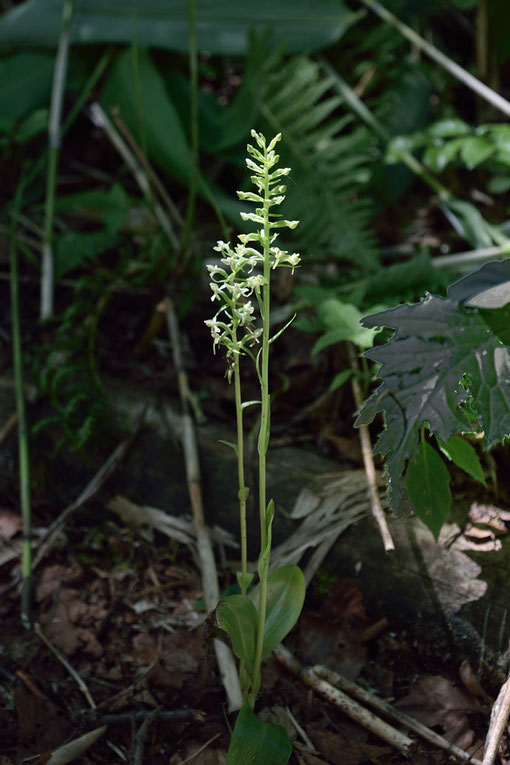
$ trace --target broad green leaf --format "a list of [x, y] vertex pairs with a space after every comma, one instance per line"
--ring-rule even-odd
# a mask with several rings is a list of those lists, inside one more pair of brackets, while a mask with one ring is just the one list
[[[289, 5], [282, 5], [269, 0], [216, 0], [213, 4], [207, 0], [196, 0], [197, 49], [220, 55], [243, 55], [247, 53], [249, 31], [268, 35], [268, 43], [289, 53], [308, 52], [331, 45], [337, 41], [357, 17], [339, 0], [299, 0]], [[134, 39], [142, 46], [168, 49], [184, 53], [188, 52], [188, 10], [186, 0], [145, 0], [138, 2], [131, 0], [81, 0], [77, 3], [73, 21], [72, 44], [131, 44]], [[4, 14], [0, 20], [0, 44], [16, 46], [56, 46], [62, 21], [62, 0], [27, 0]]]
[[[296, 565], [287, 565], [273, 571], [268, 578], [267, 600], [263, 647], [263, 658], [271, 653], [274, 649], [285, 637], [295, 625], [301, 612], [306, 592], [306, 585], [302, 571]], [[259, 609], [260, 585], [257, 585], [249, 595], [257, 610]]]
[[400, 306], [364, 319], [366, 326], [386, 326], [396, 330], [390, 343], [367, 351], [366, 355], [381, 364], [379, 375], [383, 382], [361, 410], [355, 425], [369, 424], [377, 411], [385, 411], [385, 428], [378, 440], [376, 450], [387, 457], [387, 468], [391, 481], [391, 505], [398, 509], [402, 492], [402, 475], [406, 461], [414, 456], [419, 431], [424, 423], [445, 443], [456, 433], [471, 432], [477, 428], [470, 415], [471, 410], [476, 413], [479, 428], [484, 431], [485, 448], [490, 448], [510, 434], [510, 352], [490, 329], [477, 309], [465, 307], [461, 301], [483, 290], [483, 285], [490, 283], [492, 272], [488, 266], [495, 266], [499, 275], [510, 268], [510, 263], [488, 265], [450, 287], [447, 299], [429, 295], [417, 304]]
[[256, 609], [253, 603], [248, 597], [240, 595], [230, 595], [219, 603], [216, 609], [216, 619], [218, 626], [228, 634], [231, 640], [234, 654], [252, 670], [254, 662], [256, 646], [258, 618]]
[[148, 52], [142, 49], [138, 53], [138, 66], [134, 69], [130, 51], [125, 51], [117, 56], [103, 88], [101, 102], [108, 113], [115, 108], [138, 142], [146, 151], [149, 158], [168, 173], [183, 183], [189, 183], [191, 171], [191, 154], [184, 130], [161, 75]]
[[476, 480], [486, 486], [486, 482], [482, 467], [476, 451], [470, 443], [458, 435], [453, 435], [445, 445], [439, 438], [438, 443], [445, 456]]
[[292, 745], [283, 726], [261, 721], [247, 705], [240, 710], [230, 744], [225, 765], [286, 765], [292, 752]]
[[467, 123], [460, 119], [456, 118], [450, 118], [435, 122], [429, 127], [428, 132], [433, 138], [447, 138], [462, 135], [469, 135], [471, 132], [471, 128]]
[[410, 460], [407, 469], [405, 483], [408, 496], [416, 513], [432, 532], [437, 541], [441, 528], [448, 516], [451, 505], [451, 495], [449, 487], [450, 477], [448, 471], [440, 457], [431, 445], [421, 438], [416, 458]]
[[86, 191], [59, 197], [56, 201], [55, 207], [57, 211], [67, 211], [71, 212], [90, 211], [97, 213], [104, 223], [109, 233], [113, 234], [117, 233], [124, 223], [129, 212], [131, 201], [121, 184], [114, 183], [108, 191]]
[[[11, 56], [0, 61], [0, 113], [3, 119], [18, 120], [34, 110], [49, 103], [54, 67], [54, 56], [46, 53], [22, 52]], [[61, 26], [60, 21], [56, 28], [57, 34]]]
[[116, 237], [104, 230], [100, 230], [95, 232], [76, 232], [72, 231], [64, 233], [58, 237], [55, 255], [55, 276], [59, 278], [76, 268], [81, 266], [87, 260], [115, 246], [118, 241]]
[[329, 391], [333, 391], [339, 388], [345, 384], [352, 377], [356, 374], [355, 370], [351, 369], [346, 369], [336, 374], [329, 386]]
[[353, 305], [349, 303], [344, 303], [334, 297], [322, 303], [318, 310], [319, 319], [328, 330], [316, 342], [312, 350], [312, 355], [329, 346], [342, 341], [350, 341], [362, 348], [367, 348], [373, 346], [373, 339], [376, 331], [362, 327], [361, 321], [363, 314]]
[[461, 149], [461, 155], [468, 168], [472, 169], [491, 156], [494, 152], [495, 148], [492, 142], [481, 136], [473, 136], [466, 139]]
[[480, 309], [479, 312], [482, 317], [491, 330], [500, 341], [510, 347], [510, 303], [498, 309]]

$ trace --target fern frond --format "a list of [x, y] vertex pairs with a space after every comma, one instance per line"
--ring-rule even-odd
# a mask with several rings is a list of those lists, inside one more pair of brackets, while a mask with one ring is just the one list
[[262, 116], [268, 124], [268, 132], [282, 132], [282, 160], [293, 168], [292, 179], [298, 189], [286, 201], [282, 212], [287, 218], [300, 220], [300, 225], [292, 235], [292, 246], [321, 259], [335, 257], [351, 261], [366, 271], [373, 271], [377, 266], [377, 250], [374, 231], [371, 226], [372, 204], [367, 192], [374, 142], [369, 132], [355, 123], [351, 114], [342, 111], [342, 98], [331, 92], [333, 81], [313, 60], [301, 56], [290, 59], [282, 65], [281, 61], [269, 72], [267, 91], [261, 107]]

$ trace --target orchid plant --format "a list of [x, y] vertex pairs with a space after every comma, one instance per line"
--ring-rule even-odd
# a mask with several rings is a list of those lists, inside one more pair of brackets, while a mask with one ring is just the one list
[[[276, 168], [280, 157], [274, 152], [282, 134], [276, 135], [268, 145], [263, 134], [251, 130], [256, 145], [247, 145], [249, 156], [246, 160], [256, 192], [238, 192], [239, 199], [257, 204], [255, 212], [241, 212], [242, 219], [257, 224], [258, 231], [240, 235], [236, 246], [220, 241], [214, 249], [221, 255], [219, 264], [207, 265], [211, 280], [212, 300], [220, 304], [214, 318], [205, 322], [212, 332], [214, 350], [221, 346], [226, 350], [228, 382], [234, 380], [237, 429], [237, 442], [229, 444], [237, 454], [238, 469], [241, 551], [241, 570], [236, 574], [241, 593], [227, 597], [218, 604], [215, 614], [217, 627], [229, 635], [233, 650], [240, 662], [240, 678], [244, 704], [238, 717], [227, 759], [227, 765], [252, 762], [259, 752], [276, 765], [285, 765], [290, 756], [291, 745], [284, 728], [258, 720], [253, 711], [261, 680], [261, 662], [289, 632], [297, 621], [304, 601], [305, 585], [303, 574], [297, 566], [283, 566], [269, 573], [274, 502], [267, 500], [266, 477], [266, 462], [270, 436], [269, 350], [271, 345], [286, 327], [271, 336], [270, 321], [271, 275], [279, 267], [294, 269], [300, 264], [300, 255], [280, 249], [275, 243], [280, 229], [297, 227], [298, 221], [286, 220], [271, 210], [284, 202], [286, 187], [281, 180], [290, 173], [290, 168]], [[248, 571], [246, 506], [249, 490], [245, 483], [243, 414], [246, 407], [254, 405], [261, 409], [258, 441], [260, 548], [257, 569], [258, 583], [250, 590], [255, 574]], [[240, 365], [245, 356], [253, 362], [260, 386], [260, 400], [243, 402], [241, 386]]]

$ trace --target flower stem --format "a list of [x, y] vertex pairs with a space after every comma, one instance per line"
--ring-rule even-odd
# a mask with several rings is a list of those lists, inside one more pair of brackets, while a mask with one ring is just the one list
[[236, 411], [237, 433], [237, 448], [239, 499], [240, 515], [241, 551], [241, 594], [246, 596], [248, 575], [247, 568], [247, 535], [246, 506], [248, 490], [245, 484], [244, 467], [244, 443], [243, 420], [243, 414], [241, 394], [240, 369], [240, 362], [239, 357], [236, 357], [234, 363], [234, 379]]

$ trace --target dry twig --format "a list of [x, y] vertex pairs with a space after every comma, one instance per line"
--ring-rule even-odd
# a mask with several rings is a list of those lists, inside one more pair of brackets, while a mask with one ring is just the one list
[[462, 762], [468, 762], [474, 765], [481, 765], [480, 761], [473, 757], [467, 752], [451, 743], [434, 731], [375, 695], [353, 682], [324, 666], [317, 665], [312, 668], [315, 674], [340, 689], [368, 705], [417, 734], [427, 741], [441, 749], [447, 751]]
[[[391, 553], [395, 548], [381, 503], [378, 491], [376, 473], [372, 453], [372, 448], [369, 430], [366, 425], [361, 425], [359, 429], [360, 440], [370, 499], [371, 510], [380, 532], [385, 551]], [[351, 380], [351, 385], [355, 402], [356, 410], [360, 408], [363, 402], [361, 391], [356, 374]], [[353, 347], [351, 343], [347, 343], [350, 363], [351, 367], [356, 373], [359, 371], [356, 355]]]
[[483, 760], [483, 765], [493, 765], [495, 760], [499, 744], [507, 723], [510, 712], [510, 675], [501, 688], [492, 709], [489, 728], [486, 739], [485, 748], [485, 752]]
[[313, 668], [305, 668], [281, 643], [274, 651], [275, 655], [280, 662], [300, 678], [303, 682], [336, 706], [352, 719], [383, 740], [390, 744], [406, 757], [410, 755], [415, 745], [414, 741], [388, 724], [360, 705], [354, 700], [317, 675]]
[[43, 633], [38, 622], [34, 626], [34, 630], [37, 635], [45, 644], [65, 668], [75, 681], [85, 697], [91, 708], [95, 710], [97, 708], [95, 703], [86, 684], [80, 676], [67, 660]]

